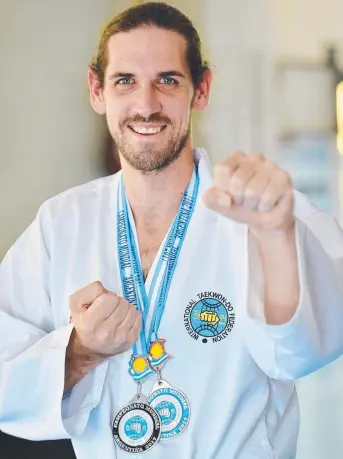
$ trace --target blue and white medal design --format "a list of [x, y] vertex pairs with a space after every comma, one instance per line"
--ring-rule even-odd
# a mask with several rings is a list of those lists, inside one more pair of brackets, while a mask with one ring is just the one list
[[188, 400], [184, 393], [173, 387], [163, 380], [159, 380], [154, 386], [151, 393], [147, 399], [148, 402], [155, 410], [159, 415], [162, 425], [162, 429], [161, 440], [166, 440], [174, 438], [182, 433], [187, 428], [190, 418], [190, 405]]
[[[161, 420], [156, 410], [148, 404], [144, 395], [137, 393], [130, 403], [120, 410], [113, 421], [112, 430], [114, 440], [119, 447], [125, 451], [131, 453], [142, 453], [149, 450], [159, 441], [161, 434]], [[139, 393], [141, 386], [139, 384]]]

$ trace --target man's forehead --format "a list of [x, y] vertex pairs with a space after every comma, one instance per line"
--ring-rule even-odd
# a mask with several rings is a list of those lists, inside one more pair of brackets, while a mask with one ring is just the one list
[[[122, 67], [131, 66], [140, 69], [155, 67], [159, 71], [168, 70], [171, 68], [178, 70], [187, 71], [186, 50], [186, 42], [185, 38], [176, 32], [164, 30], [154, 27], [142, 27], [126, 32], [121, 32], [111, 37], [108, 44], [108, 64], [109, 70], [117, 70], [118, 66]], [[134, 69], [127, 69], [127, 71], [133, 71]]]

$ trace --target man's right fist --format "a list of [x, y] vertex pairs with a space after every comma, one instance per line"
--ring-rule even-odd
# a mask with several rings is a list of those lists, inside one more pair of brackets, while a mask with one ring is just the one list
[[70, 298], [70, 303], [71, 319], [74, 326], [75, 338], [80, 344], [92, 354], [98, 355], [103, 357], [115, 355], [126, 351], [137, 341], [140, 333], [142, 324], [141, 315], [132, 304], [128, 303], [125, 299], [105, 289], [99, 281], [96, 281], [75, 292]]

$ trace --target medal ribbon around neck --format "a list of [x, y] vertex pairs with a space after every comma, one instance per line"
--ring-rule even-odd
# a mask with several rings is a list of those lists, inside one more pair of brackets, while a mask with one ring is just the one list
[[139, 339], [133, 347], [133, 354], [129, 364], [129, 373], [135, 381], [139, 382], [162, 368], [162, 366], [170, 357], [164, 350], [164, 339], [158, 339], [158, 331], [165, 307], [171, 283], [179, 256], [194, 209], [197, 198], [199, 186], [198, 168], [195, 164], [191, 180], [184, 194], [177, 214], [167, 235], [157, 263], [149, 291], [146, 291], [140, 260], [133, 216], [125, 194], [123, 175], [119, 184], [118, 195], [117, 238], [119, 264], [123, 294], [127, 301], [134, 305], [142, 316], [142, 328]]

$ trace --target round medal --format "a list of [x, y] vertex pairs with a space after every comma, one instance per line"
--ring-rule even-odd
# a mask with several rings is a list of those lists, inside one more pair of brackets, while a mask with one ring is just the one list
[[133, 400], [130, 404], [121, 409], [114, 419], [112, 429], [114, 440], [120, 448], [129, 453], [142, 453], [149, 450], [159, 441], [161, 434], [161, 422], [158, 414], [147, 402], [146, 398], [142, 395]]
[[147, 399], [148, 403], [156, 410], [160, 417], [162, 425], [162, 429], [161, 440], [171, 439], [181, 434], [186, 428], [189, 422], [190, 416], [190, 405], [186, 396], [180, 391], [172, 387], [164, 381], [160, 381], [154, 386], [153, 390]]

